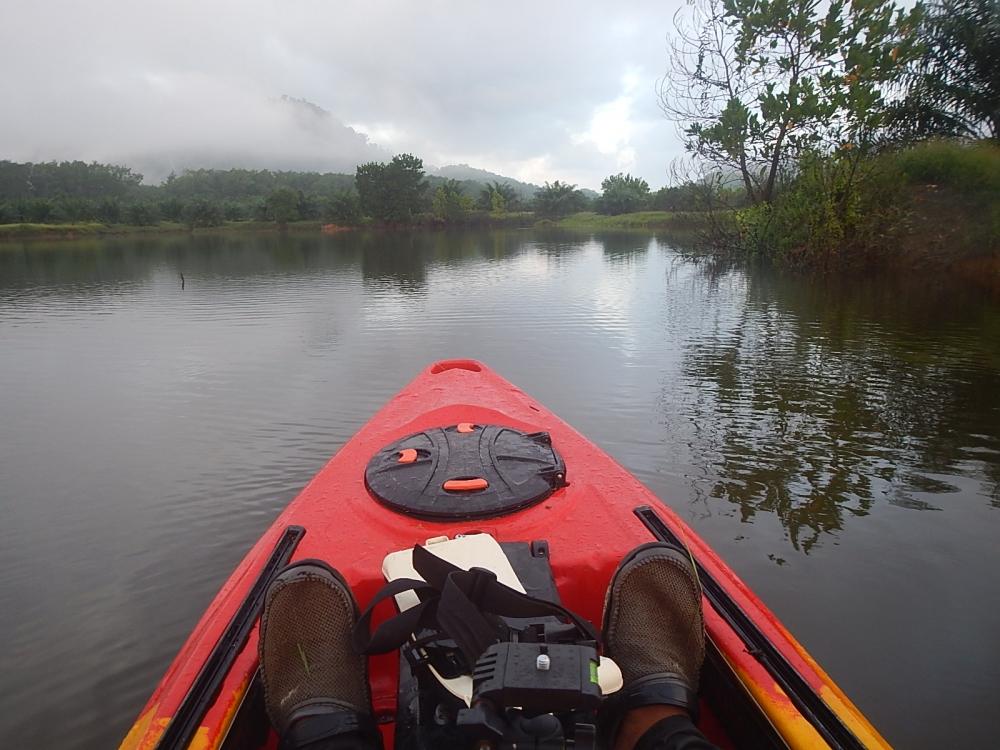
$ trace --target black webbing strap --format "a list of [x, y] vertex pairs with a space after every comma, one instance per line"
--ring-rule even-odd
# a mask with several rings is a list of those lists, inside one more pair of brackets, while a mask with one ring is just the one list
[[[499, 582], [492, 571], [476, 568], [466, 571], [438, 557], [418, 544], [413, 550], [413, 567], [425, 580], [399, 579], [390, 582], [378, 592], [358, 621], [355, 631], [355, 642], [359, 651], [368, 654], [385, 653], [404, 645], [415, 632], [424, 629], [436, 631], [443, 637], [452, 639], [471, 666], [490, 645], [510, 639], [511, 629], [501, 618], [526, 618], [553, 617], [570, 622], [576, 629], [579, 640], [598, 642], [597, 632], [589, 622], [558, 604], [529, 596]], [[370, 628], [371, 617], [376, 606], [386, 599], [408, 590], [414, 591], [421, 600], [419, 604], [384, 622], [372, 634]]]

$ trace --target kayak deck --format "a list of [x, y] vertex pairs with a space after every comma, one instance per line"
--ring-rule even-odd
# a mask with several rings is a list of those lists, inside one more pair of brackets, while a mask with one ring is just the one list
[[[709, 646], [701, 694], [703, 731], [721, 746], [874, 747], [888, 747], [873, 727], [755, 595], [687, 525], [621, 466], [534, 400], [482, 364], [471, 360], [448, 360], [431, 365], [392, 399], [345, 445], [285, 509], [230, 576], [177, 655], [120, 747], [151, 748], [179, 730], [181, 711], [193, 748], [273, 746], [257, 685], [257, 632], [253, 596], [266, 583], [268, 566], [288, 559], [321, 558], [340, 570], [363, 608], [384, 582], [380, 571], [384, 556], [434, 537], [486, 532], [502, 543], [547, 540], [552, 573], [563, 605], [596, 624], [601, 622], [604, 593], [619, 560], [635, 546], [659, 538], [684, 543], [697, 563], [705, 591], [704, 608]], [[369, 460], [386, 446], [411, 434], [451, 425], [499, 425], [528, 433], [547, 432], [565, 462], [566, 483], [540, 502], [505, 515], [477, 520], [426, 520], [406, 515], [375, 501], [364, 481]], [[369, 660], [374, 711], [387, 748], [393, 748], [401, 686], [399, 656], [391, 654]], [[215, 677], [191, 715], [192, 693], [214, 668]]]

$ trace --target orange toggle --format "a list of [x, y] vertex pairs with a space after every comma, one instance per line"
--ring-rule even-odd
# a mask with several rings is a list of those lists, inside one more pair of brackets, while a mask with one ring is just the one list
[[460, 433], [470, 433], [474, 431], [475, 427], [474, 423], [459, 423], [457, 426], [457, 431]]
[[418, 453], [416, 449], [409, 448], [399, 451], [398, 463], [412, 463], [416, 461]]
[[483, 478], [472, 478], [470, 479], [453, 479], [445, 481], [442, 487], [447, 491], [455, 491], [460, 492], [484, 490], [489, 486], [487, 480]]

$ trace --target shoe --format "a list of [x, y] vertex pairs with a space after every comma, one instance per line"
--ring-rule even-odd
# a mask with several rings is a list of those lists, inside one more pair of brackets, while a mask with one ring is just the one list
[[648, 705], [663, 704], [681, 707], [696, 717], [699, 676], [705, 653], [705, 636], [700, 584], [689, 554], [673, 545], [657, 542], [639, 546], [624, 558], [613, 576], [607, 593], [603, 628], [606, 652], [622, 669], [624, 685], [617, 703], [619, 711]]
[[259, 655], [266, 710], [284, 745], [292, 738], [302, 741], [354, 732], [375, 733], [367, 671], [367, 659], [355, 650], [351, 635], [359, 612], [349, 587], [340, 574], [321, 560], [306, 559], [291, 564], [278, 573], [267, 589], [260, 629]]

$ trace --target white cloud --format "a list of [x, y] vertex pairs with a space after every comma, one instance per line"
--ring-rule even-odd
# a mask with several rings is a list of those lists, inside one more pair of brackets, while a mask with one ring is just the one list
[[73, 158], [121, 160], [152, 157], [168, 162], [183, 151], [207, 164], [238, 157], [252, 159], [254, 166], [329, 168], [369, 155], [363, 136], [334, 128], [323, 138], [270, 105], [283, 95], [309, 99], [392, 151], [412, 151], [430, 164], [463, 162], [535, 181], [564, 179], [595, 188], [607, 174], [624, 168], [661, 183], [668, 161], [681, 150], [672, 126], [659, 116], [653, 86], [666, 64], [665, 36], [679, 0], [608, 3], [583, 0], [572, 5], [511, 0], [502, 7], [482, 4], [302, 0], [172, 0], [167, 4], [126, 0], [35, 0], [6, 7], [0, 35], [0, 98], [0, 158], [24, 159]]
[[631, 67], [622, 77], [622, 90], [617, 98], [594, 107], [587, 130], [570, 135], [575, 144], [593, 144], [601, 154], [614, 157], [616, 166], [623, 170], [630, 170], [636, 165], [637, 153], [631, 142], [637, 128], [634, 119], [636, 100], [640, 90], [640, 82], [643, 78], [641, 69]]

